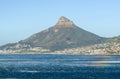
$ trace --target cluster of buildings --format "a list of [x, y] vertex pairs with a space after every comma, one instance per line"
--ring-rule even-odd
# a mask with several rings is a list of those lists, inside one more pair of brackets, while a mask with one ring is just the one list
[[9, 47], [4, 48], [6, 49], [0, 50], [0, 53], [39, 53], [44, 54], [42, 53], [57, 54], [77, 54], [92, 55], [97, 55], [98, 54], [103, 55], [101, 54], [106, 55], [111, 55], [109, 54], [115, 55], [113, 54], [117, 55], [120, 54], [120, 43], [116, 42], [107, 42], [109, 43], [98, 44], [85, 47], [72, 48], [70, 49], [71, 48], [68, 49], [60, 50], [52, 52], [48, 49], [44, 49], [40, 47], [31, 47], [26, 45], [22, 45], [16, 44], [15, 46]]
[[48, 49], [44, 49], [40, 47], [31, 47], [30, 45], [22, 44], [22, 45], [18, 43], [19, 44], [17, 44], [13, 46], [9, 46], [4, 48], [5, 49], [0, 50], [0, 53], [6, 54], [7, 53], [13, 54], [18, 53], [22, 53], [20, 54], [25, 53], [33, 53], [31, 54], [36, 53], [46, 53], [51, 51]]
[[103, 55], [101, 54], [106, 55], [104, 54], [108, 55], [112, 54], [112, 55], [116, 54], [114, 55], [120, 54], [120, 43], [114, 42], [109, 42], [111, 43], [107, 43], [92, 45], [93, 46], [82, 47], [76, 48], [66, 49], [62, 51], [56, 51], [53, 53], [64, 54], [80, 54], [91, 55], [95, 55], [99, 54]]

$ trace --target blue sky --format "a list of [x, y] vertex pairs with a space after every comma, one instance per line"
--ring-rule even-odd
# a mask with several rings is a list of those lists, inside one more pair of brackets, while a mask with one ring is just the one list
[[120, 30], [119, 32], [120, 26], [120, 0], [0, 0], [0, 45], [2, 45], [8, 43], [16, 42], [20, 40], [24, 39], [35, 33], [39, 32], [54, 25], [57, 21], [59, 17], [64, 16], [70, 19], [78, 26], [86, 30], [94, 33], [100, 36], [105, 37], [111, 37], [120, 35]]

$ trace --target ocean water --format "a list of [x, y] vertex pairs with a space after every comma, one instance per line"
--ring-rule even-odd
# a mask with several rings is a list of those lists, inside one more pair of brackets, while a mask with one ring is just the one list
[[0, 79], [120, 79], [120, 56], [118, 55], [81, 55], [66, 55], [48, 54], [0, 54]]

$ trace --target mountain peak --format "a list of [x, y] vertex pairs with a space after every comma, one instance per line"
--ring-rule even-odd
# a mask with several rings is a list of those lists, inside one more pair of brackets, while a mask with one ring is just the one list
[[78, 27], [78, 28], [76, 28], [77, 26], [71, 21], [65, 17], [61, 16], [63, 17], [60, 17], [56, 25], [49, 28], [43, 31], [39, 32], [35, 34], [34, 34], [28, 38], [17, 43], [10, 44], [0, 47], [0, 49], [7, 50], [6, 52], [10, 52], [12, 50], [8, 50], [11, 49], [15, 52], [18, 52], [20, 49], [23, 53], [23, 51], [29, 51], [29, 53], [36, 51], [45, 52], [46, 52], [46, 50], [41, 50], [46, 48], [48, 53], [48, 50], [54, 51], [58, 50], [62, 50], [70, 48], [74, 48], [78, 47], [87, 46], [100, 43], [106, 39], [101, 37], [100, 37], [96, 35]]
[[61, 16], [55, 26], [60, 27], [72, 27], [76, 25], [72, 22], [72, 21], [67, 18], [63, 16]]

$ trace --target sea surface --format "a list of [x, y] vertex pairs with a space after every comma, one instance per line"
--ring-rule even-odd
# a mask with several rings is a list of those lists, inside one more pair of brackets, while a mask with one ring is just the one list
[[120, 79], [120, 55], [70, 55], [46, 54], [0, 54], [0, 79]]

